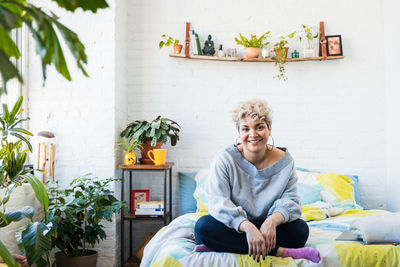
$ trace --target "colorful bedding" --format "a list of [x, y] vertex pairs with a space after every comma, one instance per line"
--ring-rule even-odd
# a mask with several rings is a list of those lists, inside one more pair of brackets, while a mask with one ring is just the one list
[[180, 216], [159, 231], [148, 244], [145, 249], [141, 265], [143, 267], [179, 267], [184, 266], [197, 267], [237, 267], [258, 266], [262, 267], [283, 266], [358, 266], [390, 267], [400, 266], [400, 246], [386, 245], [365, 245], [361, 242], [345, 241], [335, 241], [336, 237], [348, 229], [351, 222], [358, 217], [369, 216], [387, 213], [387, 211], [375, 210], [364, 211], [362, 210], [347, 210], [338, 216], [316, 221], [309, 221], [310, 235], [306, 245], [318, 249], [322, 259], [319, 263], [315, 263], [305, 260], [294, 260], [291, 258], [285, 258], [269, 256], [259, 262], [257, 262], [247, 255], [242, 255], [230, 253], [224, 253], [208, 252], [204, 253], [196, 252], [192, 252], [195, 245], [194, 232], [194, 226], [196, 221], [207, 213], [191, 213]]

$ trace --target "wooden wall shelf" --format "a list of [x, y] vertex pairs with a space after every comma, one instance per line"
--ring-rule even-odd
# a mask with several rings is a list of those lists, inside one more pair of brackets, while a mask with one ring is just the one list
[[[274, 62], [278, 61], [270, 58], [244, 58], [234, 57], [236, 58], [230, 57], [222, 57], [222, 58], [214, 56], [208, 56], [190, 55], [187, 59], [205, 60], [224, 61], [245, 62]], [[287, 58], [286, 61], [289, 62], [310, 61], [323, 61], [322, 57], [313, 57], [311, 58]], [[327, 60], [344, 59], [344, 56], [329, 56], [325, 59]], [[186, 58], [184, 54], [169, 54], [170, 57], [182, 58]]]

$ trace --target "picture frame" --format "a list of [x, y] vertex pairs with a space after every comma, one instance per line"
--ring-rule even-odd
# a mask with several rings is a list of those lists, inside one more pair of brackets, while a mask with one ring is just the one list
[[150, 190], [148, 189], [134, 189], [132, 190], [131, 191], [131, 213], [135, 215], [136, 203], [143, 201], [149, 201], [150, 197], [149, 199]]
[[341, 35], [332, 35], [328, 36], [325, 36], [326, 40], [327, 57], [328, 56], [343, 56], [342, 42]]

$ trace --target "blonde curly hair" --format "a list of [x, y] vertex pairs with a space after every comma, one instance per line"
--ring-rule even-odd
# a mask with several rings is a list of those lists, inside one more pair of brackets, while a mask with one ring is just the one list
[[252, 99], [254, 100], [242, 101], [238, 103], [233, 111], [233, 120], [236, 124], [237, 128], [239, 129], [241, 120], [249, 115], [253, 120], [259, 119], [265, 121], [270, 130], [272, 123], [272, 111], [268, 104], [265, 100], [257, 99]]

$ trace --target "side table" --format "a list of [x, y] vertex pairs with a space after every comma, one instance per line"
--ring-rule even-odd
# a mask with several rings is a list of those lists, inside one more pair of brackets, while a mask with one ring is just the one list
[[[129, 200], [128, 207], [130, 207], [132, 202], [132, 195], [131, 193], [133, 181], [133, 172], [138, 172], [142, 171], [146, 172], [151, 171], [164, 172], [164, 191], [163, 195], [164, 203], [164, 214], [159, 216], [143, 217], [137, 217], [133, 214], [129, 213], [127, 214], [121, 213], [121, 265], [124, 266], [125, 246], [125, 239], [124, 241], [125, 233], [125, 221], [128, 220], [130, 229], [129, 242], [129, 254], [131, 259], [133, 255], [132, 249], [133, 247], [133, 235], [132, 226], [133, 220], [163, 220], [164, 226], [172, 220], [172, 168], [174, 164], [173, 162], [166, 162], [165, 165], [135, 164], [137, 165], [118, 165], [122, 172], [121, 199], [124, 202], [125, 187], [128, 186], [129, 194]], [[169, 189], [168, 206], [167, 205], [167, 176], [168, 180]], [[127, 185], [125, 177], [126, 172], [129, 177], [129, 185]]]

